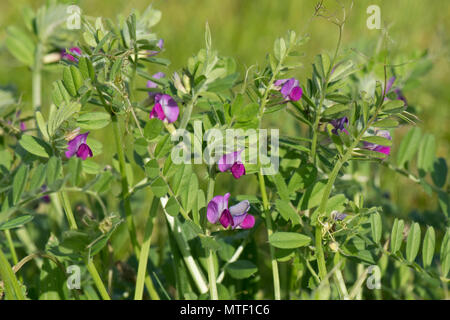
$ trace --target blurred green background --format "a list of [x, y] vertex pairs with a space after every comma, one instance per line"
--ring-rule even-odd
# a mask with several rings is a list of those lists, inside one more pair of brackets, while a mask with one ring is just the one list
[[[334, 51], [338, 28], [323, 19], [313, 17], [315, 0], [164, 0], [155, 0], [152, 5], [162, 11], [162, 20], [153, 31], [166, 40], [164, 56], [173, 62], [165, 72], [169, 74], [185, 65], [188, 57], [204, 46], [205, 22], [209, 23], [212, 33], [213, 45], [222, 55], [234, 57], [242, 74], [246, 67], [263, 63], [266, 53], [271, 51], [275, 38], [292, 29], [300, 33], [309, 33], [311, 40], [303, 47], [305, 55], [302, 59], [304, 66], [295, 73], [302, 83], [310, 75], [312, 60], [317, 53]], [[424, 131], [436, 135], [438, 156], [448, 159], [450, 135], [449, 125], [450, 77], [449, 73], [450, 1], [397, 0], [393, 1], [357, 0], [350, 11], [343, 37], [344, 52], [354, 48], [360, 50], [376, 46], [381, 30], [369, 30], [366, 25], [367, 14], [366, 10], [369, 5], [375, 4], [380, 5], [382, 24], [389, 27], [390, 49], [392, 53], [406, 54], [427, 49], [433, 62], [433, 69], [423, 78], [419, 87], [412, 91], [405, 92], [409, 103], [415, 107], [418, 115], [422, 121], [419, 125]], [[0, 86], [14, 84], [28, 108], [31, 100], [31, 74], [8, 53], [4, 45], [6, 27], [11, 24], [22, 26], [21, 10], [25, 4], [38, 8], [45, 1], [25, 0], [1, 0], [0, 5]], [[425, 194], [421, 187], [400, 176], [386, 171], [381, 177], [380, 183], [383, 189], [389, 192], [399, 214], [405, 216], [415, 212], [435, 211], [438, 206], [436, 199]], [[62, 1], [79, 5], [84, 15], [114, 18], [118, 14], [127, 15], [134, 9], [143, 10], [152, 2], [141, 0], [86, 0], [82, 1]], [[53, 80], [61, 76], [57, 73], [45, 75], [44, 96], [49, 101], [47, 89]], [[409, 128], [401, 127], [395, 133], [394, 156], [401, 137]], [[332, 13], [337, 7], [335, 0], [324, 1]], [[253, 180], [249, 177], [247, 187], [247, 192], [253, 191], [251, 184]], [[102, 136], [96, 135], [97, 139], [106, 142], [106, 135]], [[351, 1], [341, 1], [348, 7]], [[105, 142], [105, 154], [110, 150]]]

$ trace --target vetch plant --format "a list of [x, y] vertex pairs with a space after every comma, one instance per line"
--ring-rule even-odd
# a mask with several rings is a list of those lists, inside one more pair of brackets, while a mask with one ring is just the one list
[[[81, 17], [81, 29], [68, 31], [64, 23], [68, 7], [51, 3], [27, 15], [26, 28], [9, 27], [6, 45], [12, 55], [32, 72], [32, 99], [30, 107], [13, 92], [0, 90], [0, 298], [11, 299], [345, 299], [422, 298], [439, 299], [446, 297], [450, 264], [450, 233], [448, 225], [447, 160], [437, 157], [435, 136], [413, 126], [402, 139], [395, 129], [419, 122], [407, 89], [420, 82], [417, 75], [429, 61], [427, 54], [402, 61], [388, 53], [384, 32], [375, 51], [370, 54], [343, 53], [342, 37], [347, 11], [343, 8], [342, 18], [325, 14], [322, 2], [315, 7], [315, 18], [325, 17], [338, 27], [338, 40], [332, 54], [318, 54], [304, 82], [296, 73], [304, 61], [301, 52], [310, 39], [291, 30], [275, 41], [271, 53], [258, 53], [266, 62], [246, 69], [242, 77], [233, 58], [221, 56], [214, 48], [208, 23], [205, 32], [205, 47], [187, 60], [183, 68], [173, 71], [164, 55], [170, 39], [162, 39], [154, 32], [162, 13], [152, 7], [116, 19]], [[381, 170], [404, 176], [438, 199], [440, 221], [431, 223], [424, 219], [405, 220], [396, 215], [395, 201], [382, 193], [379, 183]], [[81, 284], [68, 290], [66, 269], [73, 264], [80, 267]], [[381, 285], [368, 288], [364, 285], [375, 265], [379, 268]], [[51, 85], [42, 72], [51, 66], [59, 77]], [[44, 58], [56, 54], [58, 62]]]

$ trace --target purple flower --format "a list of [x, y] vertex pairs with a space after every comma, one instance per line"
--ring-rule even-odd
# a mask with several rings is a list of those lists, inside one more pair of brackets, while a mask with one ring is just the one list
[[[156, 79], [160, 79], [165, 77], [165, 75], [163, 72], [159, 72], [153, 75], [152, 74], [152, 78]], [[158, 86], [156, 83], [150, 80], [148, 80], [147, 83], [147, 88], [157, 88]], [[155, 97], [157, 93], [155, 92], [148, 92], [149, 96], [150, 97], [154, 98]]]
[[[41, 197], [41, 201], [45, 203], [50, 203], [51, 201], [50, 197], [48, 196], [50, 195], [45, 195]], [[47, 187], [45, 184], [41, 186], [41, 192], [46, 192], [48, 188]]]
[[[407, 101], [400, 88], [397, 87], [392, 90], [395, 94], [397, 100], [402, 100], [407, 106]], [[387, 96], [390, 91], [391, 93], [391, 89], [396, 79], [395, 75], [388, 80], [386, 87], [386, 96]], [[386, 97], [385, 97], [385, 100], [390, 100]]]
[[[26, 130], [26, 127], [25, 122], [21, 121], [19, 121], [19, 125], [20, 129], [22, 132]], [[15, 118], [18, 119], [19, 119], [21, 114], [21, 110], [18, 110], [15, 115]], [[9, 120], [8, 123], [9, 124], [13, 123]]]
[[158, 44], [157, 42], [157, 46], [160, 50], [158, 51], [150, 50], [148, 54], [148, 56], [153, 56], [159, 53], [160, 53], [163, 48], [164, 44], [164, 40], [163, 39], [159, 39]]
[[331, 214], [331, 215], [335, 221], [340, 221], [344, 220], [347, 216], [347, 214], [339, 212], [336, 210], [334, 210]]
[[84, 160], [89, 157], [93, 156], [92, 150], [90, 148], [86, 143], [87, 137], [89, 133], [90, 132], [85, 132], [87, 133], [77, 135], [76, 137], [68, 142], [68, 149], [65, 153], [66, 157], [69, 158], [75, 156]]
[[176, 102], [170, 95], [159, 93], [155, 95], [155, 104], [153, 108], [150, 113], [150, 119], [157, 117], [159, 119], [163, 121], [167, 119], [168, 123], [172, 123], [176, 121], [179, 115], [179, 108]]
[[215, 224], [218, 222], [220, 222], [224, 228], [228, 228], [230, 225], [233, 230], [237, 228], [248, 229], [253, 227], [255, 223], [255, 219], [253, 215], [247, 214], [250, 208], [250, 204], [248, 200], [245, 200], [229, 208], [228, 207], [228, 200], [231, 194], [227, 193], [223, 196], [216, 196], [208, 203], [207, 212], [207, 218], [210, 223]]
[[[388, 146], [384, 146], [371, 143], [364, 141], [363, 140], [364, 147], [365, 149], [374, 151], [382, 153], [386, 155], [387, 157], [390, 153], [390, 149], [392, 149]], [[386, 138], [390, 140], [392, 139], [390, 135], [389, 131], [385, 130], [380, 130], [376, 132], [376, 135], [382, 137]]]
[[343, 117], [341, 118], [332, 120], [329, 122], [333, 125], [334, 129], [332, 129], [332, 133], [338, 135], [338, 131], [345, 132], [343, 133], [349, 134], [346, 129], [347, 125], [348, 127], [349, 121], [347, 117]]
[[62, 59], [66, 59], [71, 61], [74, 62], [78, 62], [78, 57], [81, 57], [81, 49], [78, 47], [73, 47], [69, 49], [69, 51], [68, 53], [66, 49], [61, 51]]
[[221, 159], [220, 159], [218, 163], [218, 167], [221, 172], [231, 171], [231, 172], [235, 179], [239, 179], [241, 176], [246, 174], [246, 171], [241, 158], [241, 154], [243, 150], [233, 152], [223, 155]]
[[284, 100], [297, 101], [302, 97], [302, 90], [300, 86], [299, 85], [299, 81], [294, 78], [289, 78], [291, 79], [285, 79], [277, 80], [274, 84], [284, 97], [286, 99]]

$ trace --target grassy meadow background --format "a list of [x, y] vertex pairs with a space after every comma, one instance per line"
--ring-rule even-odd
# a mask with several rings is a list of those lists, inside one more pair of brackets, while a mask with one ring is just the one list
[[[235, 58], [242, 76], [246, 67], [263, 63], [266, 53], [272, 50], [274, 39], [290, 29], [311, 35], [309, 43], [303, 47], [305, 55], [302, 59], [304, 67], [295, 73], [302, 85], [311, 72], [311, 64], [316, 53], [333, 51], [337, 40], [337, 27], [321, 18], [312, 18], [316, 0], [155, 0], [152, 4], [162, 12], [162, 19], [154, 31], [165, 40], [165, 52], [161, 55], [173, 62], [164, 72], [170, 74], [184, 66], [188, 58], [204, 46], [205, 22], [209, 23], [212, 33], [213, 47], [223, 55]], [[421, 81], [421, 85], [412, 91], [405, 92], [409, 104], [413, 106], [422, 121], [419, 125], [423, 131], [436, 135], [438, 157], [449, 158], [450, 136], [449, 122], [450, 80], [449, 57], [450, 33], [450, 3], [442, 1], [400, 0], [393, 1], [357, 0], [350, 11], [343, 37], [343, 52], [353, 48], [370, 54], [380, 35], [380, 30], [369, 30], [366, 26], [366, 8], [372, 4], [380, 5], [383, 24], [389, 26], [390, 48], [392, 53], [406, 54], [427, 49], [432, 59], [433, 68]], [[25, 114], [31, 115], [31, 73], [9, 54], [4, 44], [7, 26], [14, 24], [23, 27], [21, 12], [24, 4], [37, 8], [45, 1], [29, 0], [1, 0], [0, 5], [0, 86], [14, 85], [22, 96]], [[397, 216], [416, 220], [428, 214], [433, 219], [446, 219], [439, 211], [437, 199], [424, 193], [422, 188], [403, 177], [386, 171], [378, 182], [383, 193], [373, 195], [372, 201], [389, 196], [396, 207], [389, 209]], [[84, 15], [114, 18], [119, 14], [126, 16], [135, 8], [142, 11], [152, 1], [136, 0], [86, 0], [65, 2], [79, 5]], [[237, 186], [228, 175], [217, 182], [218, 192], [223, 191], [231, 185], [233, 192], [257, 193], [256, 177], [245, 177]], [[94, 159], [101, 164], [109, 162], [115, 148], [108, 142], [107, 129], [92, 134], [103, 143], [103, 154]], [[53, 81], [61, 76], [61, 71], [44, 74], [44, 113], [48, 110], [50, 86]], [[279, 127], [285, 130], [295, 130], [295, 124], [290, 117], [269, 120], [266, 126]], [[394, 137], [393, 158], [401, 138], [410, 127], [402, 127], [396, 130]], [[147, 205], [140, 205], [136, 219], [143, 217], [148, 211]], [[324, 4], [336, 9], [336, 1], [324, 1]], [[137, 209], [139, 199], [135, 199]], [[343, 1], [347, 6], [350, 1]], [[140, 200], [145, 201], [145, 194]]]

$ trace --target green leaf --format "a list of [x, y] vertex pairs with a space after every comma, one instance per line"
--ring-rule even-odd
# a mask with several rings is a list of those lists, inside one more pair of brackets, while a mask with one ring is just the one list
[[444, 158], [439, 158], [434, 161], [433, 165], [433, 169], [431, 175], [433, 182], [437, 187], [442, 188], [445, 184], [448, 171], [448, 169], [446, 161]]
[[306, 210], [315, 207], [319, 205], [323, 195], [324, 189], [326, 185], [326, 180], [320, 180], [322, 181], [318, 181], [313, 185], [309, 186], [303, 195], [299, 203], [300, 209], [302, 210]]
[[422, 256], [423, 266], [426, 267], [430, 266], [434, 255], [435, 245], [435, 233], [434, 228], [430, 226], [428, 228], [424, 238], [423, 246], [422, 251]]
[[284, 39], [283, 38], [279, 38], [275, 40], [274, 47], [274, 54], [275, 58], [279, 61], [283, 59], [285, 57], [286, 53], [286, 44]]
[[395, 113], [399, 113], [405, 110], [405, 106], [406, 108], [404, 101], [400, 100], [391, 100], [393, 101], [388, 101], [384, 103], [382, 107], [382, 111], [385, 113], [389, 113], [391, 114]]
[[70, 174], [70, 181], [72, 185], [76, 186], [80, 184], [81, 177], [82, 171], [82, 161], [79, 157], [73, 157], [69, 159], [68, 164], [68, 170]]
[[415, 259], [418, 253], [421, 241], [421, 233], [420, 226], [418, 223], [414, 223], [411, 227], [411, 228], [408, 235], [406, 249], [406, 256], [408, 261], [413, 262]]
[[39, 111], [37, 111], [35, 115], [36, 117], [37, 127], [38, 125], [39, 130], [46, 141], [49, 141], [49, 137], [47, 129], [47, 126], [41, 112]]
[[392, 253], [396, 253], [400, 249], [403, 239], [404, 221], [402, 220], [395, 219], [391, 233], [391, 242], [390, 244]]
[[7, 230], [20, 227], [29, 222], [33, 220], [33, 216], [31, 215], [24, 215], [9, 220], [0, 224], [0, 230]]
[[72, 97], [76, 97], [77, 95], [77, 89], [75, 83], [75, 81], [72, 75], [71, 68], [69, 67], [65, 67], [63, 70], [63, 83], [65, 87], [68, 92]]
[[154, 159], [152, 159], [146, 163], [145, 166], [145, 171], [147, 175], [150, 179], [152, 179], [156, 178], [159, 174], [160, 170], [158, 162]]
[[43, 185], [46, 175], [46, 165], [42, 163], [35, 168], [30, 181], [29, 189], [31, 190], [35, 190], [39, 188]]
[[170, 136], [171, 135], [167, 134], [165, 136], [160, 139], [155, 148], [154, 155], [156, 159], [160, 159], [162, 158], [169, 153], [172, 149], [172, 145], [171, 141]]
[[67, 102], [63, 101], [57, 109], [58, 110], [50, 110], [50, 116], [48, 122], [48, 134], [53, 137], [57, 130], [63, 123], [71, 118], [73, 114], [78, 113], [81, 108], [81, 104], [75, 101]]
[[333, 116], [340, 114], [349, 110], [348, 106], [346, 105], [340, 104], [336, 104], [326, 109], [322, 112], [322, 116], [324, 117], [331, 118], [336, 118]]
[[399, 123], [397, 120], [391, 119], [386, 119], [388, 118], [377, 121], [373, 124], [374, 127], [381, 128], [394, 128], [398, 127]]
[[84, 79], [90, 79], [93, 81], [95, 78], [95, 72], [91, 61], [86, 57], [82, 57], [79, 59], [78, 66], [82, 75]]
[[5, 288], [5, 293], [6, 299], [11, 300], [25, 300], [25, 297], [21, 288], [20, 284], [15, 275], [8, 261], [0, 247], [0, 278], [2, 279], [4, 288]]
[[163, 129], [163, 125], [162, 121], [156, 118], [153, 118], [148, 121], [145, 126], [144, 131], [144, 135], [146, 139], [151, 140], [152, 140], [159, 136], [159, 135]]
[[379, 243], [381, 239], [382, 233], [382, 222], [381, 215], [377, 212], [370, 216], [371, 227], [372, 237], [374, 241], [374, 242]]
[[82, 129], [91, 130], [95, 130], [100, 129], [105, 127], [111, 122], [111, 118], [109, 114], [104, 112], [89, 112], [91, 113], [86, 113], [79, 116], [77, 120], [77, 126], [78, 126]]
[[19, 142], [20, 146], [28, 152], [36, 156], [45, 158], [49, 158], [49, 157], [52, 153], [51, 148], [47, 143], [40, 139], [36, 137], [29, 135], [23, 135], [20, 141]]
[[26, 183], [28, 178], [29, 170], [28, 166], [24, 165], [21, 165], [14, 176], [13, 180], [12, 199], [12, 204], [14, 205], [18, 203], [25, 188]]
[[238, 115], [236, 117], [239, 122], [243, 122], [252, 120], [255, 116], [257, 113], [259, 109], [259, 105], [256, 103], [251, 103], [242, 108], [238, 111]]
[[300, 224], [300, 217], [290, 204], [290, 202], [286, 200], [277, 199], [275, 204], [277, 209], [277, 210], [286, 221], [290, 220], [291, 221], [293, 225]]
[[256, 273], [258, 270], [256, 266], [251, 261], [245, 260], [239, 260], [237, 261], [232, 263], [228, 265], [227, 264], [226, 270], [230, 276], [236, 279], [244, 279], [249, 277]]
[[61, 161], [60, 159], [54, 156], [49, 159], [49, 160], [47, 164], [47, 171], [46, 169], [47, 175], [47, 185], [51, 186], [59, 177], [61, 173], [62, 166]]
[[203, 248], [215, 251], [219, 250], [221, 247], [219, 242], [214, 239], [215, 238], [211, 236], [207, 236], [200, 234], [199, 237]]
[[436, 147], [434, 135], [430, 134], [425, 134], [421, 142], [418, 153], [417, 164], [418, 168], [426, 172], [430, 172], [433, 168], [433, 164], [435, 160]]
[[35, 45], [33, 41], [25, 32], [14, 26], [7, 27], [7, 37], [5, 42], [6, 46], [12, 55], [18, 60], [22, 63], [30, 67], [34, 65], [34, 61]]
[[397, 163], [399, 167], [404, 167], [404, 164], [412, 159], [418, 148], [421, 136], [421, 129], [417, 127], [414, 127], [407, 133], [400, 144], [397, 156]]
[[272, 246], [283, 249], [289, 249], [296, 248], [308, 245], [311, 241], [311, 238], [305, 235], [299, 233], [289, 232], [275, 232], [269, 237], [269, 241]]
[[75, 88], [77, 93], [83, 84], [84, 83], [83, 76], [80, 71], [79, 69], [74, 66], [70, 66], [70, 70]]
[[151, 189], [155, 196], [160, 198], [166, 195], [166, 194], [168, 190], [167, 186], [163, 179], [159, 177], [151, 184]]
[[180, 207], [178, 203], [174, 197], [170, 197], [170, 198], [167, 203], [165, 208], [168, 214], [175, 217], [176, 216], [180, 213]]
[[390, 146], [392, 145], [392, 141], [389, 139], [379, 136], [366, 136], [361, 139], [367, 142], [379, 145], [386, 146]]
[[296, 192], [301, 189], [304, 189], [310, 186], [315, 181], [317, 174], [317, 170], [315, 166], [309, 163], [302, 165], [295, 171], [290, 180], [288, 185], [288, 189], [290, 193]]
[[289, 191], [287, 186], [284, 180], [282, 175], [278, 172], [276, 175], [272, 176], [274, 182], [276, 186], [278, 193], [279, 196], [282, 200], [289, 201]]

